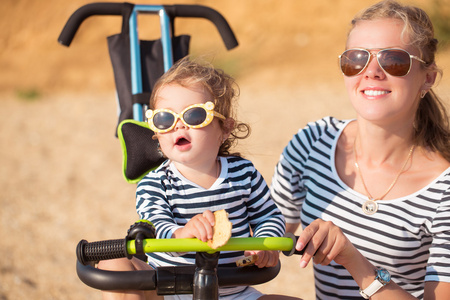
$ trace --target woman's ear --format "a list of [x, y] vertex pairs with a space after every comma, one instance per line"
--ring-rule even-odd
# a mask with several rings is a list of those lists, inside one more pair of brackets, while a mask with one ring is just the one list
[[435, 68], [431, 68], [429, 72], [428, 70], [426, 73], [425, 81], [421, 89], [424, 90], [428, 91], [432, 88], [435, 83], [437, 77], [437, 73], [435, 70]]

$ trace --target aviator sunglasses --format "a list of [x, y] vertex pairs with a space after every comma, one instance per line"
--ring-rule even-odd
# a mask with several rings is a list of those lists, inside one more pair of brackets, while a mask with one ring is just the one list
[[207, 101], [209, 102], [191, 105], [187, 107], [179, 114], [167, 109], [146, 110], [146, 115], [150, 129], [155, 132], [162, 133], [168, 132], [174, 128], [179, 118], [188, 128], [201, 128], [210, 124], [215, 116], [223, 120], [227, 119], [223, 115], [215, 111], [214, 110], [214, 103]]
[[376, 57], [379, 65], [385, 72], [393, 76], [401, 77], [402, 76], [406, 76], [410, 71], [412, 63], [412, 59], [418, 60], [422, 63], [426, 63], [425, 61], [416, 56], [412, 55], [405, 50], [402, 49], [387, 48], [381, 49], [375, 54], [372, 54], [371, 50], [379, 50], [377, 49], [349, 49], [343, 52], [339, 57], [339, 62], [341, 70], [344, 75], [349, 77], [358, 75], [362, 73], [369, 63], [372, 55]]

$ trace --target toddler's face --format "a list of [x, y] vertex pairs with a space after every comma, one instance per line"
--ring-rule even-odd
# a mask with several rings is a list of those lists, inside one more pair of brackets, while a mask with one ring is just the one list
[[[212, 161], [216, 160], [219, 148], [221, 145], [225, 136], [219, 123], [219, 119], [216, 116], [211, 123], [205, 127], [193, 129], [186, 126], [182, 121], [178, 119], [173, 129], [167, 132], [155, 134], [158, 138], [162, 152], [172, 161], [176, 164], [182, 164], [200, 170], [202, 166], [207, 165]], [[169, 109], [176, 113], [179, 113], [189, 106], [194, 104], [205, 103], [209, 101], [214, 102], [212, 95], [199, 84], [188, 88], [174, 84], [163, 86], [159, 92], [155, 102], [154, 110], [159, 109]]]

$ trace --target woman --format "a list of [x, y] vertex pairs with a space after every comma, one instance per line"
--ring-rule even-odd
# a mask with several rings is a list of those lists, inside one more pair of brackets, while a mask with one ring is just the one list
[[304, 228], [296, 245], [297, 250], [306, 249], [299, 266], [305, 267], [312, 258], [315, 264], [316, 293], [317, 299], [349, 299], [353, 298], [380, 299], [448, 299], [450, 292], [450, 150], [448, 117], [441, 103], [432, 90], [438, 70], [434, 60], [437, 44], [429, 18], [421, 9], [401, 5], [394, 1], [383, 1], [367, 9], [353, 20], [345, 51], [339, 59], [349, 97], [356, 112], [356, 119], [343, 121], [328, 117], [313, 123], [297, 133], [284, 150], [272, 180], [271, 193], [286, 219], [288, 231], [294, 232], [300, 222]]

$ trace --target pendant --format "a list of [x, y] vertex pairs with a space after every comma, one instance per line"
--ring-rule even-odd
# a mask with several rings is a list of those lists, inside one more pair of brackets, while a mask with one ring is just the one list
[[378, 208], [378, 206], [377, 202], [371, 199], [369, 199], [362, 205], [362, 209], [365, 214], [370, 215], [371, 215], [377, 212]]

